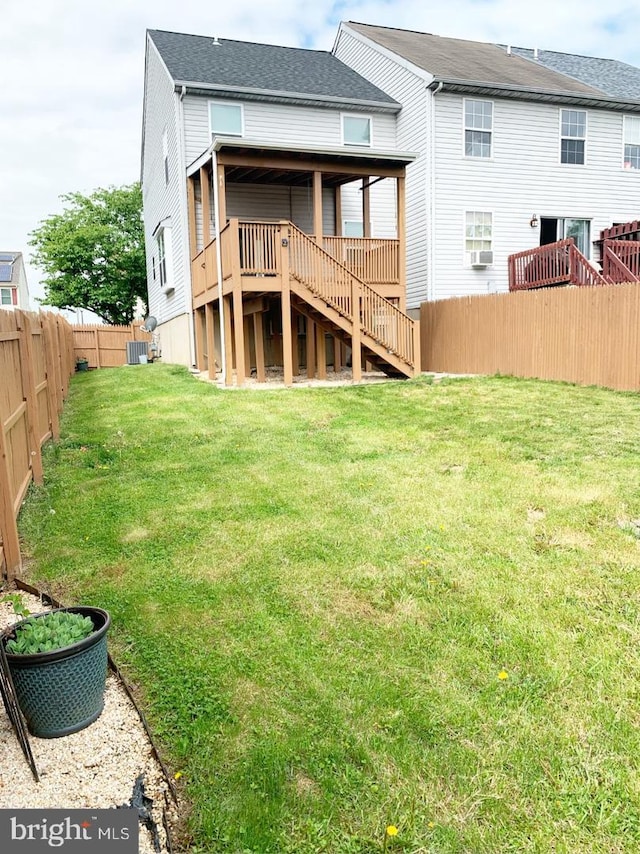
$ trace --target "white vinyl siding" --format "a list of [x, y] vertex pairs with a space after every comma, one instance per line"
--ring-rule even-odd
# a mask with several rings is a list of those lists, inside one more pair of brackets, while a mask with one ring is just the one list
[[[243, 137], [253, 141], [336, 149], [343, 147], [341, 114], [344, 110], [279, 104], [266, 102], [244, 101], [243, 106]], [[183, 100], [184, 110], [186, 157], [187, 165], [196, 160], [209, 146], [211, 142], [208, 107], [209, 99], [188, 94]], [[377, 150], [392, 150], [396, 149], [395, 118], [393, 114], [377, 113], [371, 116], [371, 134]]]
[[[508, 255], [539, 246], [541, 229], [529, 226], [533, 213], [540, 219], [591, 220], [590, 240], [598, 239], [601, 228], [637, 218], [637, 186], [619, 166], [623, 142], [623, 115], [602, 110], [590, 110], [588, 118], [588, 164], [576, 171], [560, 163], [558, 154], [559, 110], [555, 105], [494, 99], [494, 151], [492, 160], [474, 160], [461, 156], [460, 140], [463, 129], [462, 96], [441, 92], [435, 99], [437, 113], [435, 207], [436, 213], [435, 279], [437, 299], [508, 290]], [[480, 269], [466, 268], [461, 250], [461, 229], [465, 211], [492, 211], [492, 234], [493, 266]]]
[[[190, 272], [186, 267], [183, 248], [187, 223], [186, 211], [182, 211], [182, 199], [184, 175], [180, 174], [180, 164], [177, 115], [179, 97], [154, 45], [149, 40], [145, 84], [145, 103], [142, 177], [149, 311], [161, 324], [187, 311], [191, 295], [187, 292]], [[166, 253], [171, 259], [173, 293], [169, 296], [162, 293], [158, 271], [158, 244], [155, 236], [163, 223], [167, 226], [165, 235]]]
[[[430, 94], [424, 90], [431, 77], [426, 71], [421, 75], [380, 51], [365, 38], [349, 30], [345, 24], [338, 35], [334, 52], [337, 57], [401, 104], [403, 108], [395, 120], [397, 149], [420, 155], [407, 168], [405, 213], [407, 237], [407, 305], [415, 308], [426, 296], [432, 285], [428, 280], [429, 273], [430, 237], [427, 224], [430, 201], [428, 191], [429, 157], [428, 143]], [[371, 198], [372, 235], [380, 237], [395, 237], [395, 182], [385, 181], [371, 188]], [[361, 199], [359, 216], [354, 216], [352, 211], [357, 211], [357, 199], [347, 211], [344, 196], [355, 196], [355, 184], [343, 189], [342, 218], [361, 218]], [[379, 137], [374, 115], [374, 138], [376, 147], [383, 147]]]

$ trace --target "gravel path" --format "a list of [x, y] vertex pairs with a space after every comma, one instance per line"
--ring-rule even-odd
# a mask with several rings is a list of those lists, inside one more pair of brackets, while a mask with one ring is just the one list
[[[153, 800], [152, 817], [157, 827], [160, 847], [155, 847], [151, 832], [141, 824], [139, 851], [143, 854], [170, 851], [162, 819], [165, 811], [169, 826], [176, 825], [177, 817], [166, 778], [155, 756], [139, 716], [118, 677], [109, 670], [105, 695], [105, 708], [99, 719], [84, 730], [62, 738], [42, 739], [30, 736], [31, 747], [41, 782], [35, 782], [4, 708], [0, 700], [0, 808], [56, 808], [63, 809], [88, 808], [101, 809], [130, 804], [136, 779], [143, 774], [145, 794]], [[10, 604], [0, 601], [0, 631], [19, 620]], [[47, 609], [36, 596], [20, 592], [26, 607], [34, 614]]]

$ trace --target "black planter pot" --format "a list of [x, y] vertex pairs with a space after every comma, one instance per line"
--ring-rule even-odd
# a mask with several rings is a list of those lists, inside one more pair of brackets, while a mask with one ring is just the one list
[[[90, 725], [100, 716], [104, 706], [104, 693], [107, 669], [107, 633], [110, 623], [110, 615], [101, 608], [79, 606], [59, 609], [91, 618], [95, 631], [86, 638], [72, 645], [49, 652], [23, 655], [6, 652], [18, 702], [27, 722], [28, 729], [33, 735], [43, 738], [56, 738], [76, 732]], [[11, 626], [2, 637], [3, 644], [15, 636], [16, 626]], [[39, 613], [28, 618], [32, 619], [44, 615]]]

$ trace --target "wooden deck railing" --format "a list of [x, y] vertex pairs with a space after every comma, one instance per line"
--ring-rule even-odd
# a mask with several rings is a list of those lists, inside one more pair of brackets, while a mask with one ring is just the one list
[[350, 238], [330, 236], [324, 236], [323, 241], [323, 248], [360, 279], [368, 284], [398, 284], [400, 280], [399, 273], [399, 243], [397, 239], [357, 238]]
[[603, 275], [611, 281], [617, 283], [640, 280], [640, 242], [633, 240], [615, 240], [605, 239], [603, 247]]
[[279, 265], [280, 254], [279, 250], [280, 224], [253, 222], [239, 222], [239, 242], [240, 264], [241, 273], [245, 275], [276, 275], [280, 272]]
[[[313, 292], [355, 324], [367, 335], [408, 364], [415, 365], [415, 322], [408, 316], [367, 284], [363, 282], [306, 234], [290, 223], [290, 268], [293, 274]], [[356, 302], [359, 308], [354, 309]]]
[[509, 290], [512, 291], [544, 287], [560, 284], [587, 285], [595, 285], [606, 284], [606, 281], [577, 248], [572, 237], [563, 240], [531, 249], [509, 256]]

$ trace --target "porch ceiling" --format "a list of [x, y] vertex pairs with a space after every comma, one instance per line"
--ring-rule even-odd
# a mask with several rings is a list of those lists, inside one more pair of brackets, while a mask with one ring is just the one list
[[405, 152], [397, 152], [314, 148], [281, 146], [271, 143], [258, 143], [246, 140], [218, 138], [210, 149], [187, 170], [190, 175], [200, 167], [210, 164], [215, 149], [218, 165], [225, 165], [226, 181], [237, 183], [280, 184], [290, 186], [308, 186], [312, 180], [311, 173], [318, 171], [322, 173], [322, 182], [324, 187], [335, 187], [367, 176], [386, 177], [404, 177], [406, 165], [413, 161], [417, 155]]

